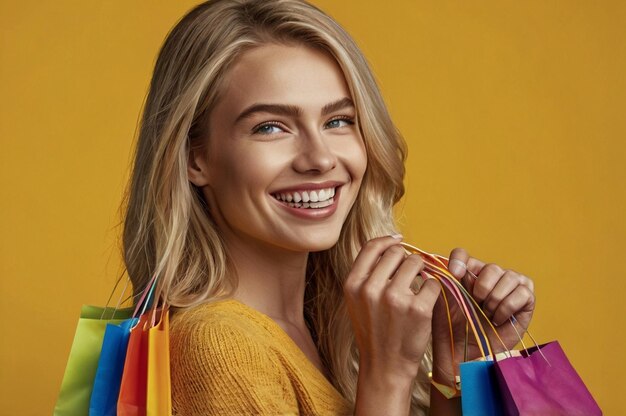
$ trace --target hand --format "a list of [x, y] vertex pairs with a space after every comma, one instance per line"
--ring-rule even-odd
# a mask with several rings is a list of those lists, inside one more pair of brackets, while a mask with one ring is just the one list
[[[470, 256], [464, 249], [456, 248], [451, 253], [449, 259], [449, 270], [461, 281], [463, 285], [481, 307], [485, 314], [496, 327], [498, 333], [507, 348], [513, 348], [519, 341], [519, 336], [509, 321], [510, 317], [515, 317], [515, 327], [520, 335], [524, 334], [529, 325], [535, 306], [534, 285], [531, 279], [515, 271], [505, 269], [495, 264], [487, 264]], [[466, 320], [456, 302], [448, 297], [455, 343], [454, 363], [451, 356], [449, 328], [444, 302], [440, 299], [436, 304], [433, 322], [433, 343], [434, 359], [433, 378], [440, 383], [452, 385], [452, 365], [457, 366], [464, 358]], [[483, 324], [495, 353], [505, 350], [489, 325]], [[479, 358], [481, 354], [471, 332], [469, 336], [468, 360]]]
[[[403, 411], [408, 409], [413, 382], [416, 376], [431, 334], [433, 308], [441, 290], [438, 282], [433, 279], [426, 280], [416, 295], [411, 289], [412, 283], [423, 267], [423, 262], [419, 255], [408, 255], [400, 245], [400, 238], [383, 237], [371, 240], [363, 246], [344, 284], [344, 291], [348, 312], [351, 319], [359, 352], [360, 365], [357, 398], [357, 410], [366, 408], [387, 414], [407, 414]], [[402, 405], [404, 409], [385, 407], [378, 399], [391, 403], [396, 392], [401, 400], [395, 400], [396, 406]], [[368, 411], [361, 411], [357, 414], [364, 414]]]

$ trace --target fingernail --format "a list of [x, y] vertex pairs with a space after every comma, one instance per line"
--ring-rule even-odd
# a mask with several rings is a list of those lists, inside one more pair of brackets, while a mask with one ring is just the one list
[[465, 274], [466, 266], [463, 262], [457, 259], [452, 259], [449, 264], [450, 268], [449, 269], [451, 273], [458, 277], [462, 277]]
[[392, 235], [391, 236], [391, 237], [396, 239], [401, 240], [403, 238], [402, 234], [394, 234]]

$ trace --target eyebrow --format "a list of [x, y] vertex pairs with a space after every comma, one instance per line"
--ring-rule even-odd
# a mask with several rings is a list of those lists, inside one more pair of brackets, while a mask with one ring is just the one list
[[347, 108], [354, 108], [354, 103], [349, 97], [345, 97], [341, 99], [331, 103], [327, 104], [323, 107], [321, 111], [321, 115], [324, 116], [333, 113], [333, 112]]
[[[250, 117], [256, 113], [262, 112], [286, 116], [299, 117], [302, 113], [302, 108], [297, 106], [282, 104], [275, 104], [257, 103], [248, 107], [242, 112], [239, 115], [235, 121], [235, 125], [242, 120]], [[334, 102], [324, 105], [321, 111], [321, 115], [324, 116], [346, 108], [354, 108], [354, 103], [350, 98], [344, 97]]]

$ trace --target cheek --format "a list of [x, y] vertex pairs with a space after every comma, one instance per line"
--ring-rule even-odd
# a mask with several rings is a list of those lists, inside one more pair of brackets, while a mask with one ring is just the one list
[[222, 152], [212, 165], [212, 173], [211, 177], [216, 179], [213, 184], [215, 189], [221, 189], [229, 194], [238, 193], [244, 198], [244, 193], [264, 191], [270, 186], [272, 181], [288, 162], [285, 160], [284, 153], [268, 145], [254, 143], [241, 146], [235, 146], [227, 152]]
[[364, 143], [360, 137], [359, 138], [345, 144], [342, 148], [340, 153], [349, 172], [354, 182], [360, 182], [364, 175], [367, 165], [367, 155]]

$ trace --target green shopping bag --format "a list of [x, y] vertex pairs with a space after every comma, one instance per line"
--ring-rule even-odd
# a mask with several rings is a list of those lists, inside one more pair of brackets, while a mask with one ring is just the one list
[[94, 306], [84, 305], [81, 309], [81, 313], [70, 352], [59, 395], [54, 410], [53, 416], [77, 416], [88, 415], [91, 394], [103, 340], [105, 330], [107, 323], [119, 324], [124, 320], [131, 318], [134, 308], [117, 309], [109, 307], [105, 308]]

